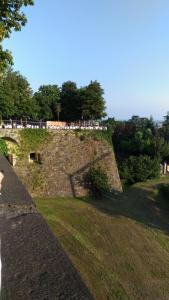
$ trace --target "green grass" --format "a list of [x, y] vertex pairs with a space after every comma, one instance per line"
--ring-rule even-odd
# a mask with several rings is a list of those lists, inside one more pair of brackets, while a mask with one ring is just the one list
[[114, 196], [114, 198], [105, 199], [98, 201], [89, 198], [83, 199], [74, 199], [70, 198], [64, 199], [35, 199], [36, 204], [74, 264], [81, 274], [83, 279], [97, 300], [141, 300], [145, 299], [152, 300], [160, 300], [169, 299], [169, 211], [161, 208], [159, 204], [162, 199], [158, 192], [157, 185], [163, 182], [169, 182], [169, 178], [165, 178], [145, 183], [137, 184], [121, 195]]

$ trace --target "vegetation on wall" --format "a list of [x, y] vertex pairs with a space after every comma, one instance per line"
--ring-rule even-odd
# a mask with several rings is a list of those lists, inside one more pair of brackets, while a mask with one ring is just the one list
[[32, 192], [33, 194], [36, 189], [36, 191], [43, 188], [45, 184], [45, 182], [41, 172], [41, 165], [39, 164], [30, 164], [29, 167], [30, 172], [31, 176], [31, 181], [32, 183], [31, 184]]
[[99, 166], [91, 168], [89, 174], [89, 179], [91, 186], [91, 190], [94, 196], [101, 196], [106, 193], [110, 191], [110, 187], [109, 186], [107, 173]]
[[22, 148], [23, 150], [28, 152], [29, 151], [38, 151], [43, 143], [48, 141], [51, 137], [50, 133], [45, 129], [24, 129], [20, 131], [21, 138], [21, 142]]
[[112, 138], [112, 132], [109, 130], [102, 131], [100, 130], [83, 130], [77, 129], [76, 131], [75, 129], [76, 136], [78, 136], [82, 141], [91, 138], [95, 140], [100, 141], [104, 143], [106, 142], [108, 144], [112, 147], [113, 147]]
[[0, 154], [7, 155], [8, 154], [8, 150], [7, 145], [4, 139], [0, 138]]

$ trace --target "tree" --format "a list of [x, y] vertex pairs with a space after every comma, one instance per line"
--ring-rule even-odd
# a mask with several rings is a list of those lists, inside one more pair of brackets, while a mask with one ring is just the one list
[[57, 118], [57, 103], [60, 103], [60, 90], [58, 86], [56, 85], [42, 85], [44, 86], [40, 86], [39, 91], [34, 94], [33, 98], [38, 108], [38, 115], [40, 119], [47, 120], [53, 120]]
[[76, 83], [70, 81], [66, 81], [68, 82], [63, 83], [61, 90], [61, 99], [62, 111], [61, 116], [62, 120], [67, 121], [73, 121], [80, 120], [81, 118], [81, 104], [79, 96], [79, 92], [77, 88]]
[[159, 177], [160, 173], [160, 163], [158, 159], [156, 158], [152, 159], [151, 157], [145, 155], [141, 155], [139, 156], [129, 156], [129, 158], [123, 161], [122, 165], [120, 168], [120, 174], [121, 178], [125, 180], [126, 183], [131, 184], [135, 183], [136, 182], [141, 182], [154, 178]]
[[166, 116], [164, 116], [164, 120], [162, 128], [160, 131], [162, 136], [164, 137], [167, 142], [169, 142], [169, 113], [168, 111]]
[[23, 117], [34, 119], [37, 117], [37, 108], [32, 98], [32, 91], [28, 82], [26, 78], [25, 78], [18, 72], [13, 72], [13, 71], [9, 69], [6, 73], [1, 81], [0, 88], [0, 111], [1, 117], [7, 119], [11, 118], [15, 118], [19, 119]]
[[102, 125], [107, 126], [108, 129], [113, 133], [118, 123], [119, 122], [114, 119], [116, 118], [109, 118], [107, 119], [103, 121], [102, 120]]
[[96, 81], [91, 81], [89, 85], [87, 87], [83, 88], [81, 88], [80, 93], [81, 102], [82, 108], [81, 106], [82, 114], [83, 118], [86, 120], [92, 120], [101, 119], [101, 118], [106, 116], [105, 109], [106, 109], [105, 102], [104, 97], [103, 99], [104, 91], [101, 87], [100, 83]]
[[[27, 20], [25, 14], [20, 11], [22, 6], [24, 6], [33, 5], [34, 1], [32, 0], [1, 0], [0, 5], [0, 43], [2, 42], [4, 38], [9, 38], [11, 33], [13, 29], [16, 31], [20, 31], [22, 26], [26, 24]], [[2, 74], [7, 66], [7, 65], [12, 63], [12, 57], [8, 50], [4, 51], [1, 44], [0, 46], [0, 74]]]

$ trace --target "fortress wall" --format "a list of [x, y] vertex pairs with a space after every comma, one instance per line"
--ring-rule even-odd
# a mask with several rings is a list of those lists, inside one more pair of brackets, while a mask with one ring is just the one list
[[[60, 196], [87, 196], [90, 190], [86, 184], [86, 177], [91, 167], [97, 165], [101, 166], [106, 172], [108, 176], [111, 189], [117, 191], [122, 191], [122, 188], [117, 167], [115, 156], [112, 147], [105, 141], [98, 140], [92, 137], [82, 138], [78, 137], [76, 131], [50, 131], [51, 137], [50, 141], [47, 141], [43, 143], [38, 152], [40, 154], [41, 164], [29, 162], [29, 153], [25, 153], [16, 161], [15, 170], [31, 194], [35, 196], [53, 197]], [[31, 149], [32, 152], [37, 151], [36, 149]]]

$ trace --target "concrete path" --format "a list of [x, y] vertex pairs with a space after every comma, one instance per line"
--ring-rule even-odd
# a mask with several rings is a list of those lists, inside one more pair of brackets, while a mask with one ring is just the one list
[[87, 300], [93, 298], [83, 282], [80, 276], [63, 250], [59, 243], [41, 215], [37, 211], [35, 206], [30, 196], [16, 175], [6, 159], [0, 155], [0, 170], [4, 170], [4, 180], [2, 183], [2, 196], [0, 196], [0, 238], [1, 242], [0, 253], [0, 281], [1, 286], [0, 299], [5, 300], [55, 300], [59, 299], [66, 300]]

